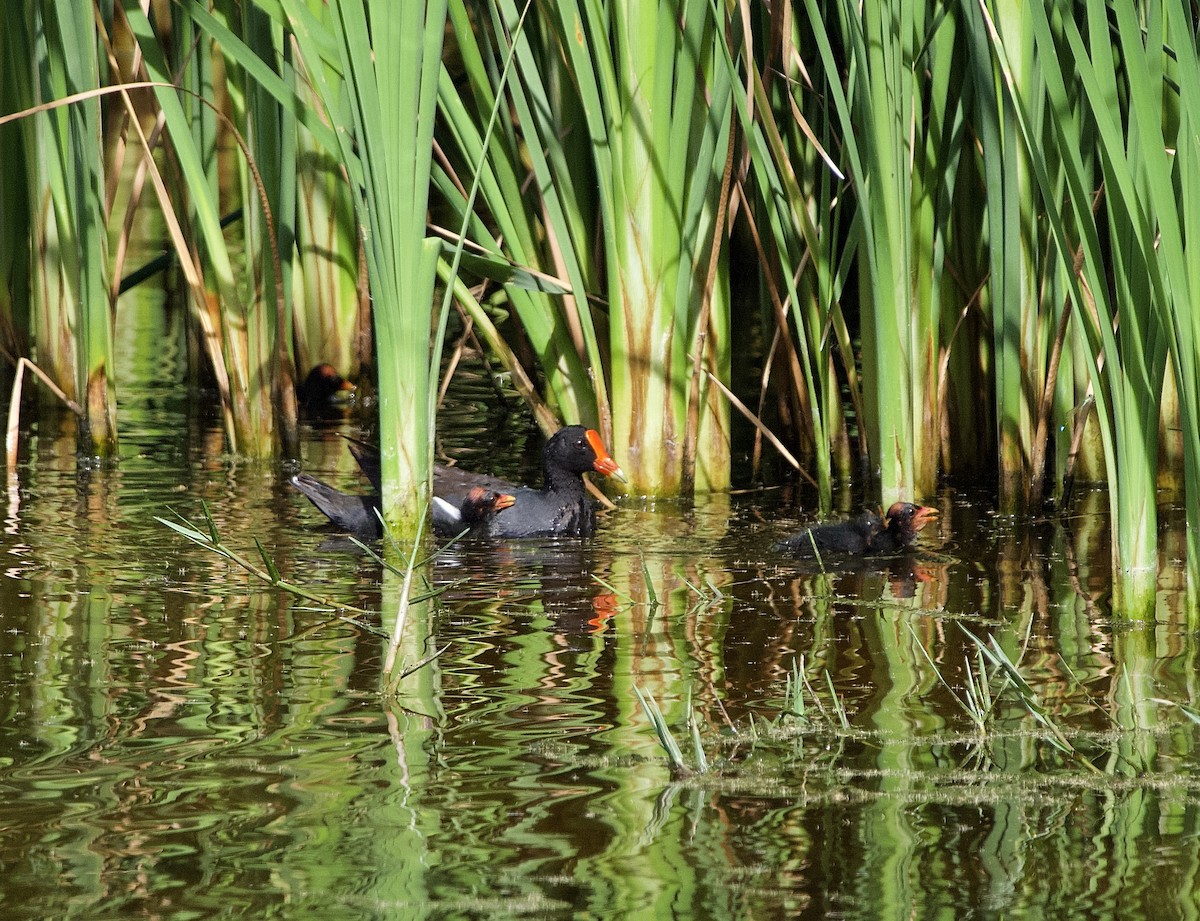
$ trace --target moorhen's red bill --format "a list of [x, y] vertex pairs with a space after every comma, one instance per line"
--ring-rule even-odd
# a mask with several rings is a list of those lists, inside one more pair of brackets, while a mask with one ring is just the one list
[[865, 510], [858, 516], [848, 521], [819, 524], [798, 533], [777, 544], [775, 550], [803, 559], [815, 559], [827, 555], [852, 555], [861, 556], [871, 552], [873, 543], [884, 530], [884, 522], [876, 512]]
[[870, 553], [897, 553], [909, 549], [915, 541], [917, 533], [931, 521], [936, 520], [939, 514], [937, 509], [908, 502], [896, 502], [891, 505], [885, 517], [886, 527], [871, 541]]
[[[566, 426], [548, 440], [543, 450], [544, 485], [539, 489], [516, 485], [495, 477], [473, 473], [454, 467], [435, 466], [433, 487], [435, 499], [434, 520], [435, 532], [442, 536], [454, 536], [464, 530], [460, 522], [452, 522], [446, 509], [462, 510], [475, 488], [512, 498], [512, 504], [488, 510], [471, 529], [474, 536], [506, 539], [551, 536], [590, 537], [594, 530], [594, 512], [582, 478], [583, 473], [595, 472], [624, 479], [623, 474], [606, 450], [598, 433], [582, 426]], [[379, 536], [381, 529], [376, 511], [379, 507], [380, 474], [377, 454], [365, 445], [353, 443], [349, 447], [377, 491], [373, 496], [346, 495], [303, 473], [292, 478], [292, 483], [338, 527], [361, 535]]]

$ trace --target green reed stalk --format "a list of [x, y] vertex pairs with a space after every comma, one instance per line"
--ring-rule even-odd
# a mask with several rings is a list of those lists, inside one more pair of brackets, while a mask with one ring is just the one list
[[[1046, 215], [1060, 255], [1082, 251], [1081, 265], [1066, 268], [1070, 293], [1086, 349], [1104, 445], [1113, 531], [1113, 561], [1117, 613], [1136, 620], [1153, 615], [1157, 568], [1156, 462], [1159, 396], [1167, 354], [1166, 330], [1159, 319], [1163, 304], [1153, 279], [1159, 274], [1154, 228], [1141, 217], [1148, 213], [1136, 190], [1152, 177], [1143, 172], [1143, 153], [1129, 145], [1119, 118], [1122, 91], [1112, 66], [1112, 48], [1103, 4], [1091, 4], [1086, 17], [1088, 43], [1070, 18], [1062, 21], [1065, 48], [1060, 46], [1041, 7], [1029, 7], [1044, 79], [1049, 121], [1065, 180], [1070, 226], [1059, 209], [1045, 159], [1038, 154], [1043, 140], [1032, 131], [1030, 109], [1040, 101], [1025, 99], [1016, 88], [1004, 45], [989, 21], [989, 32], [1042, 195]], [[1105, 246], [1093, 206], [1093, 183], [1080, 152], [1079, 135], [1071, 131], [1076, 86], [1103, 169], [1105, 224], [1111, 241]], [[1131, 125], [1161, 117], [1152, 107], [1130, 111]]]
[[[253, 286], [246, 315], [245, 347], [251, 367], [267, 370], [268, 378], [251, 384], [259, 390], [258, 398], [250, 400], [251, 424], [270, 430], [273, 420], [278, 424], [284, 453], [294, 457], [298, 449], [295, 396], [296, 371], [292, 356], [292, 268], [295, 249], [296, 179], [296, 119], [264, 88], [238, 66], [234, 58], [225, 55], [226, 85], [230, 92], [233, 119], [250, 148], [250, 158], [235, 158], [244, 217], [240, 224], [247, 270], [245, 280]], [[258, 59], [283, 69], [283, 34], [259, 7], [221, 0], [213, 12], [244, 37]]]
[[[785, 339], [783, 369], [790, 378], [790, 400], [808, 437], [815, 467], [819, 507], [827, 513], [832, 507], [832, 463], [835, 438], [844, 433], [841, 391], [832, 360], [838, 339], [830, 328], [841, 322], [837, 303], [850, 259], [840, 259], [836, 251], [842, 237], [838, 223], [849, 210], [833, 206], [839, 196], [841, 175], [821, 159], [819, 149], [790, 117], [780, 127], [773, 113], [786, 110], [789, 102], [799, 111], [812, 108], [805, 102], [812, 98], [796, 81], [789, 88], [776, 78], [766, 85], [775, 64], [768, 58], [765, 76], [754, 60], [742, 60], [754, 90], [751, 99], [739, 99], [738, 114], [754, 179], [756, 242], [770, 308]], [[772, 57], [785, 63], [794, 82], [791, 36], [779, 28], [780, 44]], [[856, 390], [857, 378], [852, 356], [843, 356], [851, 387]], [[736, 65], [727, 54], [725, 61], [730, 70]], [[730, 52], [740, 43], [730, 40]], [[795, 332], [789, 333], [789, 316]]]
[[[40, 363], [83, 408], [84, 417], [79, 439], [81, 451], [102, 456], [115, 455], [117, 448], [112, 316], [108, 280], [108, 234], [99, 100], [89, 99], [51, 110], [31, 119], [29, 163], [38, 165], [40, 178], [35, 182], [34, 233], [34, 335]], [[33, 59], [36, 101], [47, 101], [98, 88], [101, 78], [94, 13], [90, 5], [44, 2], [34, 5], [28, 12]]]
[[729, 329], [728, 269], [723, 230], [716, 225], [732, 115], [732, 84], [721, 58], [725, 23], [705, 0], [660, 4], [618, 2], [605, 6], [591, 0], [556, 4], [554, 23], [589, 133], [603, 230], [601, 238], [609, 305], [609, 344], [614, 453], [622, 459], [634, 491], [662, 494], [676, 493], [690, 484], [700, 491], [723, 488], [729, 481], [728, 406], [706, 385], [700, 389], [697, 451], [694, 469], [686, 469], [682, 446], [686, 436], [690, 380], [695, 356], [719, 380], [728, 381]]
[[915, 50], [909, 22], [886, 15], [896, 12], [896, 3], [866, 7], [859, 22], [855, 10], [843, 10], [843, 27], [848, 29], [860, 81], [854, 88], [855, 114], [863, 161], [860, 169], [852, 172], [862, 211], [860, 289], [872, 292], [862, 303], [862, 358], [864, 367], [866, 423], [879, 472], [884, 504], [910, 493], [915, 487], [915, 423], [907, 367], [914, 360], [907, 332], [907, 318], [912, 307], [910, 287], [915, 267], [913, 229], [909, 219], [912, 199], [910, 158], [907, 140], [917, 96], [911, 65]]
[[[706, 1], [658, 5], [633, 2], [613, 4], [607, 16], [595, 5], [583, 17], [590, 62], [612, 83], [600, 86], [601, 109], [585, 105], [593, 138], [602, 131], [613, 156], [598, 163], [602, 208], [607, 220], [612, 398], [615, 452], [628, 462], [627, 474], [634, 489], [643, 493], [676, 494], [688, 479], [701, 491], [724, 488], [729, 481], [728, 410], [725, 403], [704, 399], [696, 470], [684, 471], [680, 449], [688, 408], [682, 393], [691, 374], [690, 352], [701, 347], [701, 359], [720, 381], [729, 379], [729, 294], [726, 256], [722, 251], [716, 278], [705, 277], [713, 235], [725, 233], [714, 222], [731, 118], [732, 85], [717, 56], [724, 40], [724, 21], [714, 19]], [[707, 315], [696, 307], [706, 301], [712, 311]]]
[[[205, 196], [210, 200], [219, 196], [218, 113], [205, 102], [214, 95], [213, 44], [202, 40], [195, 26], [195, 7], [191, 7], [192, 18], [179, 20], [168, 34], [167, 54], [156, 69], [165, 79], [167, 59], [186, 63], [176, 75], [181, 92], [179, 102], [187, 127], [177, 117], [169, 121], [164, 108], [166, 131], [172, 137], [171, 148], [179, 149], [173, 135], [178, 133], [190, 138], [190, 153], [176, 154], [182, 161], [178, 166], [167, 157], [166, 168], [173, 191], [178, 189], [182, 202], [159, 200], [163, 211], [172, 210], [187, 236], [187, 249], [179, 248], [178, 259], [193, 263], [193, 274], [202, 280], [192, 286], [188, 330], [191, 379], [201, 379], [205, 361], [212, 369], [221, 401], [224, 429], [232, 452], [239, 451], [240, 438], [239, 413], [234, 394], [235, 375], [231, 373], [220, 289], [202, 265], [200, 240], [210, 246], [217, 240], [205, 212], [220, 214], [219, 198], [202, 209], [191, 202], [196, 196]], [[147, 67], [147, 76], [153, 78], [156, 72]]]
[[[847, 2], [819, 8], [817, 0], [806, 0], [804, 5], [826, 75], [840, 74], [832, 45], [835, 37], [846, 63], [847, 86], [831, 75], [828, 85], [859, 210], [857, 221], [864, 398], [863, 413], [873, 459], [879, 472], [884, 501], [933, 489], [938, 451], [937, 350], [939, 275], [944, 244], [935, 214], [944, 213], [939, 173], [953, 167], [948, 127], [956, 105], [948, 61], [953, 45], [947, 19], [926, 20], [927, 8], [921, 4], [869, 4], [861, 10]], [[932, 97], [927, 99], [917, 74], [933, 71]]]
[[[1177, 0], [1146, 3], [1143, 24], [1130, 9], [1117, 9], [1118, 35], [1128, 74], [1130, 112], [1128, 155], [1133, 181], [1120, 185], [1130, 215], [1134, 241], [1147, 267], [1150, 301], [1167, 336], [1179, 402], [1187, 515], [1187, 561], [1190, 593], [1200, 592], [1200, 412], [1200, 234], [1200, 55], [1197, 50], [1197, 26], [1191, 12]], [[1200, 621], [1194, 606], [1189, 619], [1193, 626]], [[1091, 4], [1091, 14], [1098, 16], [1101, 8]], [[1155, 216], [1155, 225], [1144, 219], [1147, 214]], [[1114, 154], [1105, 148], [1106, 159]]]
[[[31, 276], [30, 250], [33, 203], [30, 194], [34, 161], [27, 160], [26, 129], [20, 122], [0, 126], [0, 155], [6, 165], [3, 179], [0, 183], [0, 345], [12, 355], [27, 354]], [[7, 113], [24, 110], [33, 100], [28, 50], [32, 45], [27, 15], [24, 7], [8, 6], [0, 17], [0, 111]]]
[[[1069, 335], [1071, 310], [1062, 275], [1074, 268], [1055, 253], [1055, 244], [1040, 218], [1040, 190], [1028, 158], [1040, 156], [1057, 198], [1062, 199], [1063, 179], [1052, 144], [1041, 144], [1031, 153], [1026, 146], [1009, 96], [1002, 91], [980, 5], [968, 6], [969, 40], [980, 104], [975, 108], [988, 201], [985, 237], [990, 264], [986, 302], [990, 308], [1001, 511], [1011, 513], [1040, 505], [1047, 479], [1046, 470], [1052, 447], [1061, 474], [1069, 448], [1069, 434], [1076, 397], [1072, 373], [1078, 341]], [[997, 0], [985, 6], [1007, 53], [1013, 86], [1028, 103], [1030, 136], [1047, 138], [1045, 91], [1035, 44], [1032, 14], [1026, 4]], [[1073, 137], [1081, 152], [1090, 153], [1074, 116], [1058, 126], [1064, 137]]]
[[[550, 99], [548, 54], [534, 52], [528, 26], [517, 30], [521, 12], [514, 3], [503, 0], [492, 7], [491, 35], [512, 35], [523, 80], [505, 82], [502, 63], [508, 49], [482, 42], [463, 0], [450, 0], [449, 13], [466, 82], [462, 87], [445, 69], [440, 80], [439, 106], [448, 130], [446, 139], [459, 153], [452, 161], [479, 165], [479, 200], [488, 217], [471, 214], [467, 234], [496, 265], [477, 267], [505, 285], [496, 305], [512, 307], [545, 376], [546, 399], [566, 421], [603, 426], [607, 417], [607, 403], [596, 332], [587, 298], [573, 293], [593, 290], [595, 269], [589, 248], [576, 244], [590, 206], [583, 189], [562, 181], [564, 144], [559, 142], [561, 110]], [[467, 191], [476, 177], [459, 178], [449, 157], [433, 174], [437, 190], [461, 226]], [[527, 144], [511, 125], [501, 125], [484, 146], [483, 129], [499, 99], [509, 98], [519, 123], [527, 134], [539, 133], [539, 141]], [[522, 283], [495, 271], [505, 261], [567, 279], [567, 287]], [[492, 343], [507, 364], [516, 360], [501, 339]], [[531, 170], [537, 182], [527, 186], [527, 169]]]
[[[728, 377], [728, 287], [723, 243], [711, 258], [729, 126], [729, 86], [724, 71], [713, 76], [716, 21], [704, 2], [656, 6], [567, 2], [545, 7], [518, 31], [522, 11], [512, 0], [501, 0], [494, 8], [490, 33], [512, 42], [519, 79], [505, 88], [516, 121], [492, 137], [484, 164], [479, 197], [488, 222], [474, 217], [468, 231], [492, 257], [544, 271], [570, 285], [566, 296], [509, 286], [505, 293], [536, 351], [547, 381], [548, 396], [564, 415], [612, 427], [614, 453], [629, 465], [634, 489], [647, 492], [678, 492], [690, 479], [699, 490], [719, 488], [728, 482], [728, 409], [702, 374], [704, 386], [692, 388], [693, 358], [723, 381]], [[480, 44], [464, 3], [450, 6], [468, 89], [443, 78], [441, 109], [464, 161], [481, 159], [480, 115], [494, 109], [505, 51]], [[435, 176], [446, 200], [461, 214], [464, 182], [455, 180], [448, 170]], [[603, 314], [589, 303], [589, 294], [608, 286], [607, 349]], [[695, 469], [686, 469], [688, 432], [697, 433]], [[697, 83], [698, 73], [706, 83], [704, 98]], [[689, 406], [698, 424], [689, 427]]]
[[[335, 154], [322, 146], [305, 126], [298, 125], [296, 168], [297, 175], [296, 258], [293, 275], [292, 299], [297, 373], [302, 376], [317, 363], [329, 362], [344, 376], [356, 378], [364, 361], [371, 363], [369, 306], [359, 289], [359, 243], [351, 193], [344, 180]], [[294, 91], [312, 106], [318, 103], [305, 79], [293, 78]]]
[[[369, 308], [360, 289], [358, 224], [334, 132], [320, 119], [321, 107], [306, 73], [298, 74], [291, 59], [291, 45], [265, 24], [254, 27], [258, 48], [249, 45], [228, 24], [194, 5], [188, 8], [192, 21], [216, 41], [235, 72], [242, 71], [244, 92], [257, 98], [256, 107], [265, 108], [268, 121], [278, 120], [280, 174], [271, 181], [273, 205], [280, 250], [280, 275], [284, 289], [284, 313], [291, 309], [292, 321], [282, 318], [277, 328], [294, 331], [297, 374], [303, 374], [314, 365], [327, 360], [345, 374], [356, 375], [362, 358], [370, 356]], [[279, 6], [267, 3], [260, 8], [270, 12], [275, 29], [282, 29], [287, 20]], [[328, 59], [322, 61], [326, 82], [341, 80]], [[339, 98], [340, 115], [334, 120], [344, 125], [350, 119], [347, 102]], [[256, 207], [251, 220], [259, 225], [258, 237], [263, 237], [262, 210]], [[205, 125], [206, 106], [196, 113], [198, 125]], [[274, 284], [274, 272], [262, 276], [264, 284]], [[316, 0], [309, 0], [317, 15], [324, 6]], [[285, 349], [291, 337], [279, 336], [279, 347]], [[251, 190], [243, 169], [243, 189]], [[281, 366], [292, 364], [280, 355]], [[316, 20], [327, 31], [330, 23]]]
[[[977, 112], [988, 201], [986, 226], [990, 268], [989, 280], [999, 476], [999, 509], [1009, 515], [1023, 507], [1028, 492], [1029, 470], [1036, 410], [1031, 401], [1041, 393], [1031, 372], [1039, 351], [1036, 336], [1039, 311], [1037, 242], [1034, 185], [1025, 149], [1007, 96], [995, 94], [991, 68], [981, 66], [977, 81], [985, 101]], [[1003, 0], [993, 3], [993, 15], [1008, 55], [1015, 88], [1028, 100], [1040, 92], [1032, 32], [1026, 20], [1029, 14], [1024, 5]], [[1032, 133], [1040, 135], [1040, 108], [1032, 108]], [[980, 20], [975, 7], [973, 19]]]
[[[278, 379], [278, 313], [275, 298], [265, 303], [252, 278], [243, 285], [234, 270], [234, 255], [220, 225], [221, 189], [216, 170], [217, 121], [215, 111], [204, 100], [212, 97], [212, 48], [208, 40], [191, 41], [200, 34], [192, 25], [198, 11], [189, 9], [190, 17], [177, 18], [173, 35], [177, 51], [188, 63], [182, 75], [183, 94], [161, 87], [154, 90], [165, 119], [188, 199], [189, 217], [196, 240], [196, 253], [179, 255], [196, 261], [202, 252], [208, 282], [216, 291], [202, 303], [192, 303], [203, 337], [203, 344], [217, 373], [224, 405], [231, 451], [253, 457], [264, 457], [277, 450], [280, 433], [271, 388]], [[136, 0], [125, 0], [124, 9], [134, 36], [140, 45], [150, 79], [170, 84], [173, 78], [152, 26]], [[252, 202], [242, 201], [243, 208], [255, 208], [262, 191], [257, 180]], [[248, 162], [250, 149], [242, 147], [238, 155]]]
[[[433, 437], [429, 395], [430, 333], [439, 242], [425, 238], [440, 55], [446, 19], [446, 0], [397, 4], [383, 0], [344, 0], [332, 3], [328, 28], [299, 0], [284, 0], [283, 6], [308, 73], [327, 116], [334, 122], [340, 159], [348, 168], [363, 240], [374, 307], [380, 399], [380, 437], [384, 520], [401, 533], [414, 534], [428, 504]], [[334, 63], [340, 81], [325, 72], [322, 59]]]
[[[74, 248], [62, 246], [58, 204], [68, 195], [60, 158], [54, 151], [54, 131], [52, 119], [64, 119], [65, 113], [56, 111], [24, 122], [26, 147], [19, 157], [28, 165], [31, 176], [31, 204], [30, 237], [32, 267], [31, 280], [31, 344], [37, 343], [36, 360], [42, 368], [72, 400], [78, 395], [74, 370], [76, 342], [71, 334], [70, 289], [67, 267], [63, 262]], [[40, 85], [38, 60], [48, 63], [49, 51], [42, 26], [41, 4], [35, 4], [24, 14], [27, 21], [25, 53], [33, 58], [25, 64], [29, 95], [22, 105], [23, 109], [49, 95]], [[16, 17], [10, 13], [6, 19], [11, 23]], [[66, 125], [59, 129], [65, 134]]]
[[[1163, 91], [1161, 69], [1155, 77], [1142, 72], [1135, 57], [1128, 56], [1141, 42], [1140, 35], [1125, 45], [1125, 87], [1109, 63], [1113, 50], [1103, 6], [1089, 3], [1086, 42], [1071, 20], [1063, 24], [1068, 44], [1072, 50], [1087, 111], [1094, 122], [1103, 173], [1111, 261], [1108, 281], [1116, 297], [1100, 314], [1104, 346], [1103, 353], [1113, 411], [1114, 462], [1109, 472], [1114, 534], [1114, 573], [1118, 614], [1137, 619], [1152, 616], [1157, 578], [1157, 442], [1160, 395], [1169, 346], [1163, 312], [1167, 309], [1162, 290], [1160, 255], [1155, 252], [1155, 228], [1144, 219], [1147, 192], [1153, 188], [1153, 172], [1165, 168], [1165, 150], [1149, 157], [1137, 144], [1136, 128], [1148, 119], [1162, 120], [1161, 104], [1144, 97], [1151, 82]], [[1129, 91], [1129, 133], [1115, 117], [1121, 96]], [[1107, 335], [1115, 319], [1116, 335]]]

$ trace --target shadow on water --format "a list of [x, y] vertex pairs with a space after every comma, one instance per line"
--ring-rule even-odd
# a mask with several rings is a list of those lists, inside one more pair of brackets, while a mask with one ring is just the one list
[[[235, 464], [167, 369], [149, 397], [130, 388], [119, 467], [77, 474], [72, 432], [41, 420], [24, 436], [19, 482], [9, 488], [4, 524], [0, 635], [0, 909], [6, 918], [249, 917], [960, 917], [1172, 918], [1200, 914], [1194, 880], [1200, 871], [1195, 642], [1181, 576], [1166, 564], [1156, 622], [1121, 626], [1109, 612], [1104, 495], [1084, 495], [1070, 528], [997, 520], [983, 497], [946, 490], [936, 500], [942, 514], [912, 555], [824, 569], [778, 556], [771, 545], [801, 523], [773, 491], [650, 506], [628, 501], [603, 517], [595, 540], [453, 546], [428, 569], [441, 599], [415, 616], [409, 658], [445, 648], [390, 704], [378, 692], [398, 581], [352, 544], [331, 535], [279, 470]], [[370, 631], [266, 586], [170, 533], [152, 519], [173, 509], [194, 517], [203, 499], [229, 544], [252, 555], [257, 537], [286, 578], [380, 615]], [[488, 387], [445, 411], [442, 452], [473, 468], [537, 478], [536, 439], [522, 420], [477, 416]], [[306, 429], [303, 467], [345, 488], [363, 487], [340, 436], [363, 431], [354, 413]], [[684, 768], [672, 770], [635, 692], [651, 692], [681, 748]], [[1183, 555], [1179, 520], [1164, 535], [1164, 560]]]

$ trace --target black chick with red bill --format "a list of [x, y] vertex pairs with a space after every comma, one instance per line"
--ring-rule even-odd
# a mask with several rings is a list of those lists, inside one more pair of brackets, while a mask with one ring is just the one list
[[939, 516], [936, 509], [907, 502], [895, 502], [882, 519], [876, 512], [865, 510], [856, 517], [847, 521], [822, 523], [800, 532], [775, 545], [775, 549], [801, 559], [814, 559], [828, 555], [840, 557], [864, 557], [902, 553], [912, 548], [918, 532]]
[[872, 540], [869, 553], [876, 554], [899, 553], [911, 549], [916, 540], [917, 534], [929, 523], [937, 519], [940, 514], [937, 509], [908, 502], [895, 502], [889, 507], [885, 520], [885, 527]]
[[304, 381], [297, 387], [297, 398], [299, 406], [303, 409], [315, 412], [326, 408], [344, 405], [353, 399], [356, 389], [353, 383], [343, 378], [333, 366], [327, 363], [322, 363], [313, 367], [306, 376]]
[[884, 532], [885, 524], [876, 511], [864, 510], [860, 515], [847, 521], [822, 523], [800, 532], [775, 545], [776, 550], [801, 559], [815, 559], [827, 556], [864, 556], [871, 552], [872, 543]]
[[514, 496], [476, 486], [469, 489], [456, 506], [447, 500], [435, 495], [433, 499], [432, 515], [435, 533], [442, 535], [454, 533], [463, 533], [474, 534], [477, 528], [484, 526], [493, 515], [513, 505], [516, 501]]

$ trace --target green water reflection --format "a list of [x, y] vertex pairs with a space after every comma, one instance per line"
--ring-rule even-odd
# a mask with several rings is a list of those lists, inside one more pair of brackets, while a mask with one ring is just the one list
[[[169, 508], [194, 516], [204, 500], [229, 544], [251, 552], [257, 536], [286, 577], [375, 612], [385, 632], [395, 611], [397, 580], [347, 542], [331, 538], [279, 470], [231, 464], [193, 395], [175, 387], [170, 348], [127, 398], [121, 466], [78, 475], [69, 426], [40, 420], [23, 441], [20, 480], [9, 489], [0, 552], [0, 916], [7, 918], [1007, 918], [1197, 918], [1200, 780], [1191, 707], [1197, 704], [1196, 637], [1182, 587], [1166, 572], [1157, 622], [1116, 630], [1108, 613], [1102, 496], [1087, 496], [1071, 531], [993, 521], [976, 497], [943, 494], [943, 519], [924, 556], [862, 571], [803, 572], [768, 549], [796, 514], [777, 492], [642, 509], [631, 503], [608, 515], [592, 543], [452, 548], [430, 571], [448, 589], [440, 604], [412, 616], [403, 651], [408, 662], [447, 646], [392, 702], [380, 696], [385, 643], [380, 636], [257, 583], [153, 522]], [[966, 630], [1002, 648], [1078, 756], [1058, 748], [1012, 689], [1001, 693], [982, 733], [958, 701], [975, 648]], [[443, 450], [478, 468], [530, 469], [528, 429], [450, 413]], [[686, 726], [690, 699], [710, 770], [673, 774], [633, 689], [652, 691], [694, 767]], [[306, 431], [304, 467], [346, 486], [358, 481], [338, 433], [360, 431], [356, 417]], [[782, 716], [788, 679], [801, 656], [810, 682], [805, 718]]]

